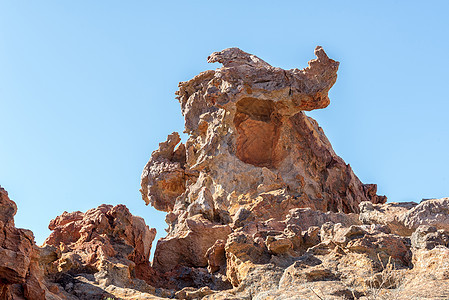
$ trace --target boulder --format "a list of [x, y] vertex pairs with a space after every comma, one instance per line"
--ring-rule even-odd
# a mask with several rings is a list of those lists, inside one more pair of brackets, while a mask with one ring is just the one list
[[400, 216], [399, 219], [406, 227], [414, 230], [421, 225], [430, 225], [443, 230], [449, 231], [449, 198], [443, 198], [439, 199], [429, 199], [423, 201]]
[[434, 248], [439, 245], [447, 247], [449, 244], [449, 233], [443, 230], [437, 230], [437, 228], [433, 226], [425, 225], [420, 225], [411, 236], [411, 246], [416, 249], [426, 249], [430, 250]]
[[433, 226], [437, 229], [449, 231], [449, 198], [442, 198], [440, 199], [427, 199], [418, 204], [414, 202], [391, 203], [379, 204], [374, 204], [370, 202], [362, 202], [360, 205], [360, 221], [365, 224], [380, 224], [388, 226], [393, 233], [405, 236], [409, 236], [421, 225], [426, 225]]

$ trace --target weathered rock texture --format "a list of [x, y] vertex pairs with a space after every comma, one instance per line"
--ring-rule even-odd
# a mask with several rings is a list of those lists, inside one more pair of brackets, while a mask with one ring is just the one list
[[414, 202], [378, 204], [373, 204], [368, 202], [364, 202], [361, 204], [360, 219], [364, 224], [374, 224], [374, 223], [386, 225], [395, 233], [401, 235], [409, 235], [417, 229], [421, 225], [429, 225], [434, 226], [438, 229], [449, 231], [449, 198], [443, 198], [439, 199], [427, 199], [418, 204]]
[[[315, 210], [348, 213], [358, 212], [360, 201], [385, 202], [385, 196], [376, 196], [376, 184], [363, 185], [349, 166], [335, 154], [328, 140], [316, 121], [306, 116], [302, 111], [323, 108], [329, 104], [328, 92], [336, 80], [339, 63], [329, 58], [320, 46], [314, 51], [317, 58], [309, 62], [309, 66], [302, 70], [285, 70], [273, 67], [255, 56], [234, 48], [214, 53], [208, 58], [208, 62], [219, 62], [223, 64], [222, 68], [204, 72], [189, 81], [180, 83], [177, 97], [180, 102], [185, 120], [185, 130], [190, 135], [185, 145], [181, 143], [178, 133], [171, 134], [152, 155], [142, 174], [142, 196], [146, 203], [151, 204], [157, 209], [169, 212], [167, 219], [169, 230], [168, 237], [157, 243], [154, 268], [165, 272], [179, 265], [206, 267], [208, 263], [203, 258], [207, 250], [219, 239], [225, 240], [230, 231], [230, 226], [239, 227], [243, 220], [247, 222], [258, 222], [270, 219], [283, 220], [293, 208], [308, 207]], [[208, 239], [198, 242], [194, 229], [196, 222], [208, 223]], [[189, 248], [190, 253], [178, 253], [184, 241], [195, 246]], [[201, 257], [194, 262], [186, 257]], [[173, 253], [168, 257], [160, 253]]]
[[78, 211], [70, 213], [65, 212], [50, 222], [49, 229], [53, 231], [44, 243], [45, 261], [44, 267], [48, 278], [57, 283], [63, 288], [63, 293], [67, 293], [81, 299], [92, 299], [101, 291], [104, 297], [117, 296], [117, 290], [129, 289], [147, 293], [154, 293], [155, 289], [144, 281], [150, 281], [153, 275], [149, 260], [151, 247], [157, 231], [148, 227], [142, 218], [133, 216], [124, 205], [103, 205], [83, 213]]
[[[212, 54], [207, 61], [222, 63], [223, 67], [201, 73], [189, 81], [180, 83], [177, 95], [185, 121], [185, 131], [189, 136], [184, 145], [178, 133], [171, 133], [153, 154], [141, 174], [142, 198], [157, 209], [167, 212], [168, 236], [158, 241], [153, 262], [154, 271], [161, 279], [172, 275], [175, 280], [159, 280], [158, 284], [167, 288], [182, 289], [174, 294], [179, 299], [291, 299], [302, 298], [343, 299], [385, 297], [401, 299], [400, 289], [407, 287], [414, 292], [415, 276], [435, 259], [436, 250], [446, 246], [447, 234], [442, 230], [447, 219], [434, 211], [442, 211], [448, 203], [432, 204], [385, 204], [386, 197], [376, 195], [377, 185], [361, 183], [352, 170], [335, 152], [316, 121], [306, 116], [304, 111], [323, 108], [329, 104], [328, 92], [336, 80], [339, 63], [329, 58], [321, 47], [316, 47], [316, 57], [305, 69], [282, 70], [271, 66], [255, 56], [234, 48]], [[423, 223], [439, 227], [422, 227], [410, 238], [411, 234]], [[428, 284], [439, 285], [427, 277]], [[415, 263], [421, 267], [413, 269]]]
[[335, 154], [328, 140], [316, 121], [306, 116], [303, 111], [324, 108], [329, 104], [328, 91], [336, 81], [339, 62], [329, 59], [321, 47], [317, 47], [315, 51], [317, 58], [309, 62], [309, 67], [302, 70], [285, 70], [273, 67], [255, 56], [234, 48], [214, 53], [208, 58], [208, 62], [221, 62], [225, 67], [204, 72], [189, 81], [180, 83], [177, 94], [185, 120], [185, 130], [190, 135], [185, 145], [181, 143], [178, 133], [173, 133], [152, 155], [142, 174], [142, 195], [145, 201], [158, 209], [179, 214], [181, 209], [192, 214], [201, 213], [210, 219], [217, 217], [217, 211], [224, 210], [234, 214], [236, 208], [242, 206], [238, 198], [245, 195], [253, 200], [260, 194], [276, 190], [285, 191], [284, 197], [290, 197], [294, 207], [303, 206], [325, 211], [344, 212], [357, 212], [360, 201], [385, 202], [386, 197], [376, 196], [376, 185], [363, 185], [354, 174], [350, 166]]
[[38, 257], [39, 259], [39, 250], [34, 241], [34, 234], [29, 230], [16, 228], [14, 224], [14, 216], [17, 211], [17, 207], [15, 203], [9, 199], [7, 192], [0, 186], [0, 299], [46, 299], [46, 295], [50, 298], [50, 293], [46, 288], [44, 282], [43, 273], [39, 266]]
[[17, 210], [15, 203], [9, 199], [7, 192], [0, 187], [0, 299], [54, 300], [71, 299], [161, 299], [154, 294], [171, 295], [170, 292], [158, 291], [152, 286], [148, 284], [157, 279], [150, 265], [149, 257], [152, 243], [156, 233], [155, 229], [150, 229], [140, 217], [133, 216], [124, 205], [102, 205], [85, 213], [79, 212], [65, 213], [50, 222], [49, 228], [53, 231], [41, 248], [35, 245], [33, 233], [28, 230], [15, 228], [13, 217]]
[[42, 247], [35, 246], [31, 231], [15, 228], [13, 218], [17, 207], [0, 188], [0, 299], [161, 299], [165, 298], [194, 299], [449, 299], [449, 198], [427, 200], [421, 203], [385, 203], [386, 197], [376, 195], [376, 185], [361, 183], [348, 165], [336, 155], [317, 122], [306, 116], [303, 111], [327, 107], [329, 103], [327, 93], [335, 82], [338, 63], [328, 58], [321, 47], [316, 47], [316, 57], [304, 70], [284, 70], [272, 67], [260, 59], [235, 48], [212, 54], [207, 61], [223, 63], [223, 68], [204, 72], [187, 82], [181, 83], [178, 95], [189, 137], [185, 145], [180, 142], [179, 134], [174, 133], [154, 151], [142, 174], [141, 190], [144, 201], [167, 213], [168, 235], [157, 242], [153, 262], [149, 261], [151, 246], [156, 233], [140, 218], [132, 215], [124, 205], [103, 205], [85, 212], [64, 213], [50, 222], [52, 232]]

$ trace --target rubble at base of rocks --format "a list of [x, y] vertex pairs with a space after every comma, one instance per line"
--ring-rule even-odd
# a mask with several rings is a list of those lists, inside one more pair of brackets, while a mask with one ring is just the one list
[[361, 183], [350, 166], [334, 152], [330, 143], [316, 121], [305, 115], [304, 111], [325, 108], [329, 103], [328, 92], [336, 80], [339, 63], [329, 58], [321, 47], [317, 47], [308, 68], [287, 70], [273, 67], [259, 58], [233, 47], [208, 56], [208, 62], [220, 62], [223, 67], [201, 73], [189, 81], [180, 83], [177, 98], [180, 102], [189, 139], [182, 144], [178, 133], [173, 133], [154, 151], [141, 176], [141, 191], [144, 202], [166, 212], [167, 236], [157, 241], [151, 263], [150, 253], [156, 233], [142, 218], [132, 215], [124, 205], [102, 205], [85, 212], [65, 212], [50, 222], [51, 233], [42, 246], [36, 247], [32, 231], [15, 228], [13, 218], [17, 209], [4, 189], [0, 188], [0, 299], [181, 299], [449, 299], [449, 198], [429, 199], [420, 203], [386, 203], [386, 197], [377, 195], [377, 185]]

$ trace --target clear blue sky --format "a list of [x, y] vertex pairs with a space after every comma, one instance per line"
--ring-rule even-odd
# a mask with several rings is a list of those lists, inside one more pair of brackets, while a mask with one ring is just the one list
[[173, 98], [178, 82], [188, 80], [203, 70], [219, 67], [205, 62], [211, 52], [235, 46], [259, 56], [274, 66], [285, 68], [305, 67], [316, 45], [322, 45], [330, 57], [340, 61], [339, 77], [330, 94], [331, 104], [328, 108], [310, 113], [323, 128], [338, 154], [344, 158], [364, 183], [378, 183], [379, 192], [388, 196], [389, 201], [419, 201], [424, 198], [449, 196], [448, 156], [449, 142], [448, 102], [449, 64], [449, 1], [178, 1], [46, 1], [0, 0], [0, 183], [18, 205], [17, 226], [32, 229], [39, 244], [49, 235], [47, 227], [50, 220], [65, 211], [86, 210], [104, 203], [128, 205], [132, 213], [142, 216], [150, 226], [157, 228], [159, 237], [164, 235], [164, 214], [144, 205], [139, 192], [141, 171], [152, 153], [170, 132], [184, 130], [178, 102]]

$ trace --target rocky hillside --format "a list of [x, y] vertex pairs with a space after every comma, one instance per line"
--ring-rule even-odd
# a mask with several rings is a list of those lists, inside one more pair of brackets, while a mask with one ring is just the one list
[[103, 205], [85, 212], [64, 213], [50, 222], [52, 232], [42, 247], [35, 246], [32, 232], [14, 227], [15, 206], [4, 189], [0, 190], [0, 299], [357, 299], [449, 299], [449, 198], [425, 200], [420, 203], [386, 203], [386, 197], [377, 195], [376, 184], [363, 184], [345, 162], [337, 155], [317, 122], [303, 112], [329, 106], [328, 92], [336, 80], [339, 63], [329, 58], [321, 47], [317, 47], [308, 68], [287, 70], [273, 67], [259, 58], [235, 48], [213, 53], [207, 61], [221, 63], [223, 67], [201, 73], [189, 81], [180, 83], [177, 95], [185, 121], [185, 131], [190, 136], [184, 145], [177, 133], [171, 133], [153, 154], [142, 172], [141, 189], [144, 202], [166, 212], [167, 236], [157, 241], [152, 263], [149, 258], [156, 231], [148, 227], [143, 219], [132, 215], [124, 205]]

